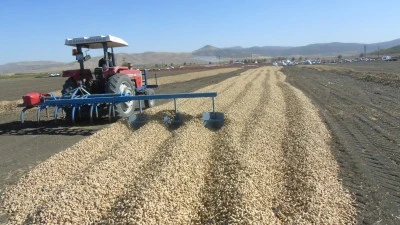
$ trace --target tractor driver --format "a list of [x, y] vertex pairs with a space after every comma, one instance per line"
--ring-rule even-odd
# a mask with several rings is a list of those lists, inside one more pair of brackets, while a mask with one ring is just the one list
[[113, 65], [112, 57], [112, 53], [108, 52], [107, 51], [108, 57], [108, 61], [109, 61], [108, 65], [107, 62], [104, 57], [101, 58], [98, 63], [98, 67], [109, 67], [107, 66], [111, 67], [115, 65]]
[[98, 65], [98, 67], [104, 67], [102, 66], [106, 65], [106, 61], [104, 57], [103, 57], [99, 60]]

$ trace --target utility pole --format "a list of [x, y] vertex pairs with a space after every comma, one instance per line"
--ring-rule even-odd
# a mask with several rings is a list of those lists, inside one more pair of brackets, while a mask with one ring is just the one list
[[378, 45], [378, 59], [380, 56], [380, 47]]
[[364, 56], [366, 59], [366, 53], [367, 45], [364, 45]]

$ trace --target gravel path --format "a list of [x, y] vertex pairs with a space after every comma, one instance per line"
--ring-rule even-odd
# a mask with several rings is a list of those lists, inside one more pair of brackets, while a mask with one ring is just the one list
[[179, 100], [179, 109], [185, 117], [185, 124], [177, 128], [168, 128], [161, 124], [161, 114], [171, 108], [170, 103], [145, 111], [151, 119], [146, 125], [135, 131], [131, 131], [120, 121], [81, 141], [37, 166], [14, 186], [7, 190], [3, 197], [4, 206], [11, 218], [10, 224], [33, 223], [73, 223], [77, 224], [92, 223], [179, 224], [298, 224], [302, 223], [333, 224], [354, 223], [355, 211], [351, 197], [338, 180], [338, 166], [330, 152], [330, 135], [312, 104], [302, 93], [285, 82], [285, 76], [276, 68], [264, 67], [244, 72], [237, 76], [198, 91], [218, 91], [217, 110], [225, 113], [226, 124], [219, 130], [211, 131], [201, 125], [201, 113], [210, 110], [210, 99]]

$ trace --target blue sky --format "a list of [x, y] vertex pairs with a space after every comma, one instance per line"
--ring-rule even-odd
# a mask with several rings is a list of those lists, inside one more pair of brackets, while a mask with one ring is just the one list
[[[300, 46], [314, 43], [341, 42], [374, 43], [400, 38], [399, 28], [400, 14], [400, 1], [370, 0], [293, 1], [245, 0], [200, 0], [196, 1], [166, 0], [132, 0], [128, 1], [118, 0], [75, 1], [57, 0], [1, 0], [0, 7], [1, 32], [0, 39], [1, 47], [0, 64], [19, 61], [36, 60], [49, 60], [66, 62], [73, 61], [70, 48], [64, 45], [65, 38], [109, 34], [121, 37], [129, 43], [129, 47], [117, 49], [116, 52], [137, 53], [148, 51], [183, 52], [190, 52], [209, 44], [218, 47], [240, 46], [244, 47], [259, 46]], [[100, 52], [92, 51], [92, 55], [100, 55]]]

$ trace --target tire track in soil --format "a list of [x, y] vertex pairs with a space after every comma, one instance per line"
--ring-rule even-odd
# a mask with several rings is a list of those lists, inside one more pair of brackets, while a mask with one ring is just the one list
[[385, 189], [381, 191], [387, 195], [391, 195], [390, 199], [396, 201], [398, 205], [400, 202], [400, 198], [398, 197], [400, 192], [400, 179], [399, 166], [394, 163], [387, 164], [383, 162], [392, 161], [387, 156], [380, 153], [382, 146], [378, 146], [379, 143], [374, 143], [377, 139], [365, 131], [365, 126], [360, 120], [354, 119], [352, 124], [347, 124], [350, 128], [350, 134], [356, 141], [357, 146], [359, 146], [363, 157], [369, 166], [376, 168], [375, 165], [379, 165], [381, 169], [370, 170], [371, 179], [379, 180], [380, 186]]
[[[347, 107], [342, 110], [346, 111], [347, 108], [352, 107], [359, 109], [359, 113], [353, 115], [356, 116], [360, 113], [361, 113], [366, 110], [364, 106], [367, 106], [369, 110], [374, 110], [376, 115], [378, 116], [380, 120], [379, 122], [383, 123], [388, 129], [393, 131], [399, 128], [394, 126], [396, 125], [398, 120], [398, 116], [397, 115], [393, 115], [393, 112], [389, 112], [384, 109], [383, 109], [378, 106], [371, 104], [367, 104], [363, 103], [363, 105], [360, 105], [357, 101], [347, 98], [344, 97], [340, 95], [340, 91], [337, 92], [339, 93], [332, 93], [330, 94], [334, 97], [333, 101], [338, 102], [337, 106]], [[391, 136], [389, 131], [386, 135], [390, 135], [391, 137], [392, 140], [396, 140], [395, 136]]]
[[[347, 126], [346, 131], [340, 131], [341, 134], [348, 134], [344, 135], [353, 139], [352, 145], [357, 147], [361, 155], [367, 164], [368, 165], [362, 165], [365, 164], [360, 162], [356, 164], [364, 170], [370, 170], [369, 174], [373, 176], [373, 179], [379, 180], [381, 185], [384, 189], [382, 192], [385, 190], [393, 196], [398, 205], [400, 200], [397, 194], [400, 190], [399, 171], [398, 145], [395, 136], [396, 132], [388, 133], [387, 131], [382, 134], [382, 129], [378, 123], [370, 119], [365, 118], [362, 114], [352, 115], [352, 120], [346, 122], [346, 124], [342, 124], [343, 128]], [[395, 129], [393, 120], [387, 121], [380, 119], [379, 122], [385, 124], [385, 128], [390, 127]], [[343, 99], [338, 95], [334, 95], [339, 99], [348, 101], [348, 104], [358, 104], [352, 100]], [[357, 188], [357, 196], [361, 196], [361, 189]], [[343, 104], [343, 101], [339, 102], [336, 104]], [[364, 175], [364, 179], [371, 179], [365, 176]], [[350, 179], [346, 179], [350, 182], [354, 182]], [[385, 118], [390, 118], [387, 114]], [[369, 189], [373, 190], [375, 188], [371, 187]], [[360, 200], [362, 205], [364, 200]], [[384, 199], [389, 198], [384, 196], [383, 193]], [[338, 119], [336, 122], [341, 123]], [[380, 165], [378, 169], [376, 165]], [[353, 185], [356, 187], [361, 185]], [[393, 162], [391, 163], [386, 163], [384, 162]], [[385, 152], [390, 154], [384, 154]]]
[[377, 149], [381, 148], [386, 152], [391, 153], [388, 155], [383, 154], [378, 151], [374, 152], [377, 154], [383, 159], [390, 162], [390, 166], [391, 164], [394, 170], [397, 166], [396, 172], [400, 170], [399, 165], [400, 167], [400, 151], [398, 151], [400, 144], [396, 138], [396, 132], [393, 128], [393, 132], [384, 130], [379, 124], [369, 119], [362, 115], [358, 115], [354, 117], [354, 122], [366, 138], [367, 136], [369, 140], [375, 140], [371, 144]]
[[[355, 127], [355, 129], [363, 133], [362, 137], [363, 136], [368, 137], [368, 139], [374, 140], [374, 142], [369, 143], [376, 148], [376, 151], [371, 152], [372, 155], [376, 155], [381, 161], [391, 161], [398, 166], [399, 164], [399, 157], [395, 157], [399, 155], [399, 153], [397, 150], [399, 145], [396, 139], [396, 129], [399, 130], [395, 126], [396, 123], [394, 119], [387, 121], [383, 119], [379, 120], [379, 123], [372, 120], [370, 118], [366, 118], [361, 112], [360, 114], [348, 115], [348, 119], [352, 118], [348, 123]], [[386, 152], [390, 152], [390, 155], [385, 154], [377, 150], [382, 148]], [[343, 101], [331, 100], [334, 102], [339, 105], [339, 104], [343, 104]], [[381, 123], [385, 124], [383, 129], [380, 124]], [[351, 101], [352, 102], [348, 104], [357, 104]], [[338, 107], [337, 110], [344, 110]], [[358, 146], [362, 142], [358, 141]], [[361, 153], [365, 153], [364, 149]], [[367, 161], [371, 159], [366, 158]], [[390, 118], [389, 116], [384, 118]], [[384, 129], [386, 127], [386, 132]], [[393, 130], [393, 132], [389, 131]], [[398, 171], [399, 169], [395, 170]]]
[[[252, 83], [247, 83], [245, 89], [225, 111], [226, 117], [231, 120], [222, 128], [217, 133], [216, 137], [214, 137], [213, 146], [207, 173], [204, 178], [205, 186], [202, 191], [202, 203], [203, 207], [198, 211], [199, 221], [193, 220], [192, 223], [205, 224], [226, 224], [237, 223], [244, 220], [245, 217], [249, 217], [245, 209], [242, 205], [242, 195], [239, 190], [240, 181], [239, 178], [241, 173], [246, 169], [240, 159], [243, 151], [240, 139], [248, 135], [245, 131], [250, 128], [244, 124], [244, 130], [236, 130], [233, 128], [246, 121], [251, 120], [251, 116], [256, 114], [254, 106], [248, 103], [253, 101], [260, 102], [261, 94], [257, 92], [262, 90], [268, 80], [266, 75], [260, 71], [257, 78], [254, 79]], [[262, 82], [257, 79], [263, 78]], [[239, 120], [234, 117], [240, 117]]]
[[[195, 215], [190, 216], [196, 204], [190, 195], [196, 196], [196, 192], [201, 181], [203, 167], [205, 166], [209, 155], [208, 149], [211, 144], [208, 140], [212, 140], [213, 132], [209, 132], [203, 133], [205, 128], [198, 124], [188, 124], [164, 147], [159, 151], [168, 152], [168, 155], [160, 156], [156, 154], [157, 160], [150, 161], [131, 187], [129, 187], [127, 192], [118, 198], [110, 212], [101, 219], [102, 224], [131, 221], [138, 223], [167, 223], [171, 224], [180, 223], [188, 223]], [[247, 92], [250, 83], [243, 87], [242, 83], [236, 81], [240, 79], [246, 82], [254, 77], [253, 72], [249, 72], [241, 77], [231, 81], [222, 91], [218, 90], [220, 100], [224, 94], [233, 97], [225, 102], [219, 104], [219, 108], [226, 108]], [[202, 137], [198, 139], [195, 148], [188, 151], [183, 148], [176, 146], [185, 146], [193, 140], [187, 139], [186, 136], [196, 136], [197, 131]], [[193, 166], [198, 175], [186, 175], [195, 172], [191, 171]], [[182, 186], [187, 186], [180, 191], [175, 191]], [[180, 174], [178, 181], [175, 181], [177, 176], [176, 174]], [[194, 183], [193, 187], [187, 183]], [[192, 164], [186, 162], [191, 160]], [[179, 204], [174, 204], [174, 202], [179, 202]], [[196, 162], [202, 162], [197, 165]], [[185, 174], [186, 178], [182, 178]], [[186, 181], [190, 179], [191, 182]]]
[[[62, 193], [65, 188], [63, 185], [69, 183], [75, 179], [82, 179], [82, 176], [79, 175], [82, 171], [85, 172], [89, 171], [91, 166], [95, 166], [105, 161], [111, 157], [113, 158], [116, 153], [111, 150], [116, 148], [117, 143], [126, 143], [130, 141], [130, 137], [131, 131], [124, 126], [119, 127], [123, 130], [115, 131], [123, 134], [125, 133], [129, 135], [120, 135], [111, 143], [104, 145], [100, 142], [94, 141], [98, 138], [101, 139], [109, 135], [108, 130], [113, 131], [118, 125], [112, 126], [111, 128], [107, 128], [94, 135], [92, 139], [88, 139], [78, 143], [74, 148], [74, 150], [67, 150], [60, 154], [55, 155], [50, 161], [40, 165], [23, 180], [19, 183], [28, 183], [33, 184], [25, 186], [21, 185], [19, 190], [13, 190], [16, 195], [32, 192], [31, 191], [40, 193], [45, 190], [48, 195], [40, 196], [31, 195], [32, 198], [28, 201], [32, 205], [27, 208], [22, 209], [14, 205], [12, 208], [13, 211], [17, 211], [24, 215], [31, 215], [26, 219], [31, 220], [32, 215], [42, 214], [43, 209], [42, 205], [49, 200]], [[60, 171], [56, 169], [50, 170], [52, 163], [61, 163], [65, 170]], [[84, 146], [90, 145], [92, 146], [100, 143], [102, 145], [91, 149], [85, 149]], [[53, 182], [47, 177], [40, 177], [40, 174], [52, 174]], [[75, 158], [73, 154], [77, 153], [76, 148], [77, 148], [82, 157]], [[32, 213], [33, 208], [28, 208], [32, 206], [37, 206], [36, 213]], [[210, 85], [205, 89], [211, 89], [214, 85]], [[37, 189], [32, 189], [37, 182]], [[40, 178], [47, 179], [41, 182]], [[12, 201], [12, 195], [8, 200]], [[155, 129], [165, 129], [161, 127]], [[58, 168], [55, 164], [53, 168]], [[110, 150], [112, 153], [108, 154]], [[91, 156], [98, 156], [94, 158]], [[86, 166], [84, 168], [80, 166]], [[28, 194], [26, 197], [30, 197]], [[22, 207], [27, 207], [26, 205]]]
[[[328, 120], [334, 134], [339, 134], [336, 138], [335, 144], [340, 154], [336, 154], [341, 167], [345, 168], [346, 174], [342, 172], [341, 175], [346, 182], [356, 199], [357, 215], [359, 223], [366, 224], [373, 224], [380, 220], [389, 221], [392, 219], [388, 215], [394, 215], [399, 212], [394, 211], [395, 208], [400, 209], [399, 191], [384, 191], [388, 188], [380, 184], [389, 182], [383, 177], [381, 177], [380, 173], [376, 168], [376, 154], [379, 153], [379, 149], [370, 150], [371, 146], [367, 137], [363, 136], [360, 130], [353, 123], [346, 120], [338, 120], [330, 117]], [[397, 171], [388, 169], [387, 165], [384, 161], [379, 163], [383, 169], [382, 173], [397, 173]], [[356, 152], [349, 152], [347, 149], [356, 147]], [[397, 190], [399, 190], [399, 186], [396, 185]], [[380, 183], [378, 186], [373, 183]], [[375, 199], [379, 199], [378, 203]], [[395, 181], [398, 185], [398, 180]]]

